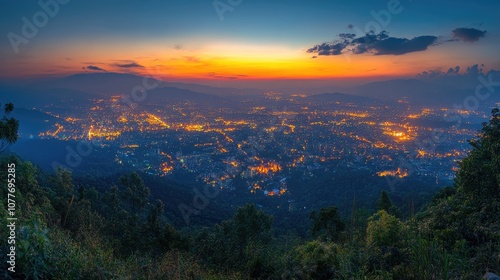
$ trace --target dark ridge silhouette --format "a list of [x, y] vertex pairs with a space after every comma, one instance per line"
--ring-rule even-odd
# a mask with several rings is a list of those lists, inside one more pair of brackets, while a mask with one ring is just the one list
[[21, 140], [28, 138], [31, 134], [34, 138], [41, 132], [47, 131], [52, 129], [55, 130], [55, 124], [58, 123], [63, 126], [66, 120], [58, 118], [36, 110], [21, 108], [16, 108], [12, 115], [16, 119], [20, 121], [19, 132]]

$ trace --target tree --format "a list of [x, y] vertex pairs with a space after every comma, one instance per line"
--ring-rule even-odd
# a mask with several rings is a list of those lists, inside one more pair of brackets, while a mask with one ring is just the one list
[[383, 246], [398, 246], [403, 239], [403, 223], [398, 219], [394, 216], [389, 214], [384, 210], [380, 210], [371, 217], [369, 219], [367, 230], [367, 245], [370, 246], [382, 247]]
[[398, 208], [393, 204], [388, 194], [384, 189], [381, 193], [380, 197], [377, 204], [377, 210], [384, 210], [388, 213], [395, 216], [399, 216], [400, 212]]
[[241, 244], [245, 244], [252, 240], [257, 240], [268, 241], [270, 238], [271, 228], [272, 230], [273, 217], [264, 213], [263, 211], [259, 210], [252, 204], [246, 204], [245, 206], [238, 208], [238, 209], [232, 220], [233, 226], [238, 240]]
[[489, 123], [483, 123], [483, 127], [479, 136], [469, 142], [473, 148], [468, 156], [460, 164], [460, 169], [457, 174], [457, 186], [463, 194], [475, 202], [486, 201], [491, 201], [500, 199], [500, 110], [496, 108], [492, 110], [492, 116]]
[[17, 141], [18, 135], [19, 121], [11, 117], [9, 118], [10, 113], [14, 110], [14, 106], [11, 102], [4, 105], [4, 115], [2, 119], [0, 119], [0, 152], [6, 150], [11, 145]]
[[138, 212], [144, 209], [149, 203], [149, 199], [150, 191], [148, 187], [144, 183], [142, 178], [135, 172], [127, 176], [127, 174], [120, 178], [120, 182], [124, 187], [124, 197], [130, 204], [132, 214], [138, 214]]
[[160, 200], [158, 199], [156, 203], [149, 212], [147, 220], [147, 229], [152, 235], [157, 236], [160, 234], [160, 231], [162, 224], [161, 218], [164, 212], [164, 203]]
[[293, 279], [336, 279], [340, 278], [339, 272], [340, 264], [340, 255], [345, 253], [339, 244], [329, 243], [314, 240], [297, 247], [294, 253], [294, 260], [298, 265], [298, 269], [294, 269], [290, 278]]
[[368, 248], [368, 252], [370, 252], [369, 266], [373, 269], [389, 269], [401, 263], [405, 259], [403, 242], [405, 239], [405, 232], [404, 224], [399, 219], [394, 216], [389, 214], [384, 210], [380, 210], [372, 216], [369, 220], [366, 232], [366, 239]]
[[252, 203], [239, 208], [236, 213], [227, 225], [225, 230], [230, 234], [229, 237], [234, 243], [231, 243], [237, 246], [228, 252], [240, 256], [242, 262], [238, 265], [245, 269], [252, 278], [269, 278], [265, 276], [271, 274], [274, 269], [269, 265], [270, 261], [266, 252], [266, 250], [272, 238], [272, 229], [273, 217], [264, 213], [262, 210], [258, 210]]
[[74, 186], [73, 181], [72, 174], [69, 170], [60, 168], [58, 168], [57, 173], [52, 176], [51, 181], [53, 185], [53, 189], [57, 194], [58, 195], [66, 197], [71, 197], [74, 191]]
[[52, 202], [54, 209], [59, 213], [61, 225], [65, 226], [67, 218], [71, 209], [74, 199], [74, 187], [73, 180], [71, 172], [66, 169], [58, 168], [57, 172], [50, 177], [50, 181], [51, 187], [48, 191], [49, 196]]
[[470, 153], [460, 164], [460, 169], [457, 173], [457, 177], [456, 182], [458, 203], [457, 208], [461, 218], [462, 235], [471, 242], [477, 244], [483, 244], [491, 241], [496, 242], [500, 239], [500, 206], [500, 110], [496, 108], [492, 110], [492, 116], [489, 123], [483, 123], [483, 127], [479, 136], [469, 142], [473, 147]]
[[492, 242], [498, 246], [500, 237], [500, 109], [494, 108], [489, 123], [484, 123], [479, 135], [470, 141], [472, 149], [467, 157], [463, 159], [459, 166], [454, 187], [438, 194], [431, 205], [424, 211], [421, 224], [428, 228], [429, 233], [441, 241], [449, 247], [453, 246], [458, 240], [465, 239], [471, 245], [478, 247]]
[[185, 239], [183, 237], [173, 226], [169, 224], [165, 224], [162, 228], [156, 240], [155, 244], [152, 244], [152, 248], [154, 248], [158, 250], [162, 253], [169, 251], [173, 249], [186, 249], [188, 245], [188, 241]]
[[310, 217], [313, 221], [312, 233], [315, 235], [320, 232], [324, 231], [323, 237], [329, 241], [334, 241], [338, 239], [340, 232], [344, 230], [345, 226], [340, 217], [337, 207], [333, 206], [330, 207], [322, 208], [317, 215], [315, 211], [311, 212]]
[[203, 231], [198, 235], [197, 239], [199, 254], [204, 256], [207, 261], [216, 267], [223, 265], [230, 269], [239, 270], [245, 270], [247, 274], [256, 276], [255, 278], [265, 278], [276, 269], [272, 266], [273, 259], [268, 254], [268, 248], [272, 239], [272, 229], [273, 217], [256, 208], [254, 204], [248, 204], [239, 208], [232, 219], [227, 220], [216, 226], [213, 232]]

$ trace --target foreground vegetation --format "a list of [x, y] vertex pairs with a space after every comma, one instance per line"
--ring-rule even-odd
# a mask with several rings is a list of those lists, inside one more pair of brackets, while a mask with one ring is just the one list
[[[310, 235], [305, 238], [273, 228], [274, 218], [252, 204], [239, 208], [232, 218], [212, 227], [175, 229], [164, 213], [165, 205], [161, 200], [154, 201], [150, 196], [149, 189], [138, 174], [127, 174], [104, 191], [87, 186], [75, 186], [71, 173], [61, 169], [54, 174], [45, 174], [30, 163], [13, 156], [1, 157], [0, 178], [7, 178], [7, 163], [16, 163], [16, 215], [18, 219], [16, 251], [16, 273], [7, 273], [8, 227], [0, 227], [2, 265], [6, 272], [0, 277], [30, 279], [458, 279], [479, 279], [487, 272], [500, 273], [500, 112], [495, 108], [490, 122], [484, 125], [480, 135], [471, 141], [472, 151], [461, 163], [455, 184], [438, 192], [422, 211], [402, 219], [401, 211], [392, 202], [388, 193], [381, 192], [375, 213], [354, 209], [348, 219], [342, 219], [337, 206], [326, 207], [310, 213]], [[1, 221], [6, 221], [8, 215], [5, 205], [0, 210]], [[0, 195], [2, 201], [7, 201], [7, 188], [1, 188]]]

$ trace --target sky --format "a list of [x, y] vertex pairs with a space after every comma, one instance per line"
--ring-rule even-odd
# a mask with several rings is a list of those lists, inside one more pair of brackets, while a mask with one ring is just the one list
[[265, 0], [109, 0], [105, 1], [53, 0], [28, 1], [0, 0], [0, 79], [11, 79], [25, 77], [55, 77], [83, 73], [114, 72], [147, 75], [180, 81], [253, 82], [257, 81], [371, 79], [394, 77], [412, 77], [424, 71], [446, 71], [457, 66], [463, 69], [476, 64], [484, 64], [483, 70], [500, 69], [500, 16], [500, 1], [360, 0], [356, 1], [292, 0], [283, 1]]

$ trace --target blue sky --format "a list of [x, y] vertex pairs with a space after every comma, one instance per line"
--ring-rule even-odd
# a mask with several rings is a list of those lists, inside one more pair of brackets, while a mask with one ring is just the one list
[[[212, 1], [149, 0], [143, 1], [81, 1], [73, 0], [64, 5], [58, 3], [59, 10], [27, 43], [18, 44], [16, 55], [8, 34], [13, 33], [22, 37], [23, 17], [31, 21], [37, 12], [43, 11], [37, 1], [2, 1], [0, 18], [1, 48], [0, 55], [4, 62], [0, 69], [0, 76], [33, 75], [48, 73], [59, 75], [74, 73], [88, 66], [116, 71], [116, 61], [131, 61], [143, 66], [133, 70], [160, 72], [169, 69], [168, 76], [180, 78], [192, 77], [203, 78], [206, 73], [220, 73], [259, 78], [273, 78], [272, 72], [283, 70], [284, 75], [276, 78], [297, 78], [298, 72], [286, 72], [295, 65], [314, 73], [304, 78], [328, 78], [345, 77], [339, 69], [344, 68], [348, 76], [361, 76], [370, 69], [378, 69], [369, 74], [382, 76], [417, 73], [424, 70], [485, 63], [485, 68], [500, 68], [497, 51], [500, 46], [500, 1], [367, 1], [312, 1], [298, 0], [280, 1], [220, 0], [217, 4], [232, 8], [220, 17]], [[306, 51], [317, 45], [338, 40], [339, 33], [355, 33], [357, 37], [362, 37], [368, 22], [376, 21], [372, 13], [387, 13], [388, 4], [397, 6], [401, 12], [392, 15], [387, 25], [378, 27], [388, 33], [387, 37], [408, 40], [421, 36], [437, 37], [423, 47], [396, 55], [385, 55], [378, 46], [361, 46], [367, 50], [353, 56], [351, 51], [353, 42], [338, 50], [343, 56], [350, 55], [350, 60], [336, 55]], [[468, 41], [451, 33], [458, 28], [465, 28], [486, 32], [481, 36]], [[203, 64], [207, 68], [199, 71], [179, 62], [186, 57]], [[266, 60], [272, 68], [259, 71], [245, 68], [255, 60], [255, 67], [265, 68]], [[389, 40], [382, 42], [386, 45], [394, 41]], [[46, 4], [56, 0], [40, 1]], [[315, 63], [309, 60], [316, 55]]]

